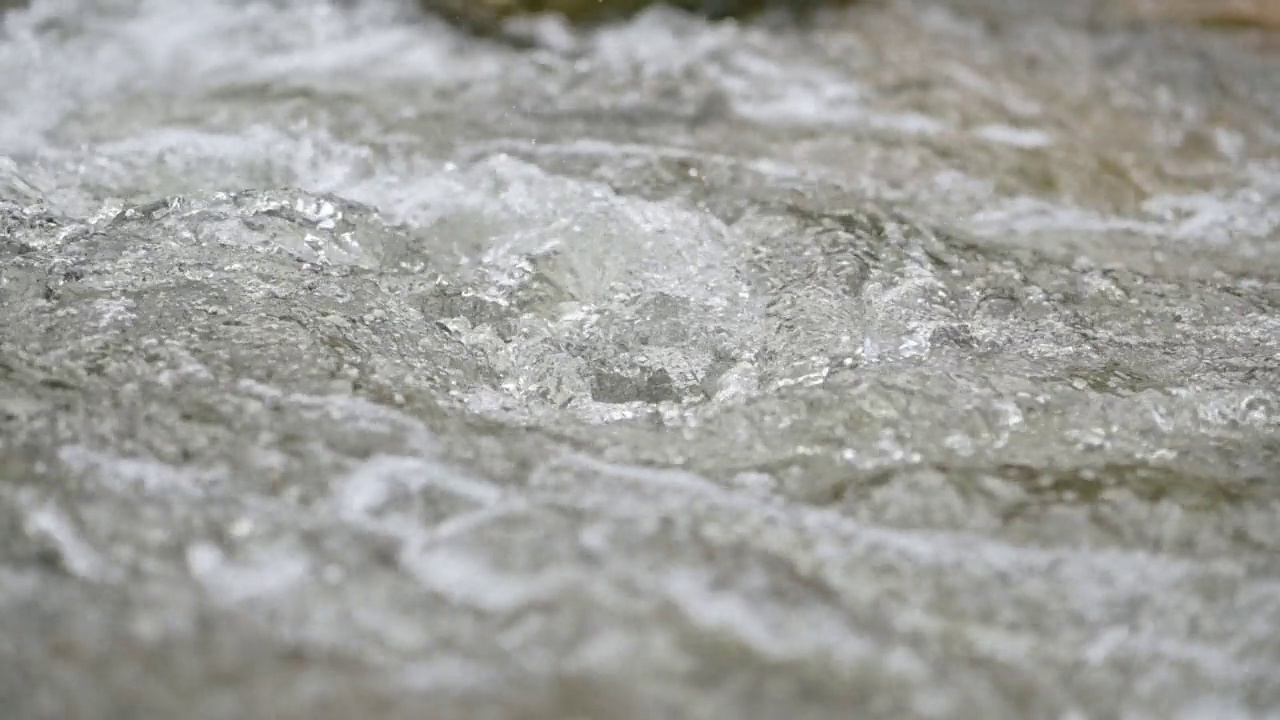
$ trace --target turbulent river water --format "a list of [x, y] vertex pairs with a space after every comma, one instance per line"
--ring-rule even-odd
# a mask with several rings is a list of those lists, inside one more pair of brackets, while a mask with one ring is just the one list
[[982, 0], [872, 2], [820, 14], [806, 27], [776, 20], [713, 24], [659, 8], [624, 23], [579, 32], [548, 20], [530, 24], [534, 49], [475, 40], [396, 1], [36, 0], [0, 19], [0, 704], [13, 720], [84, 718], [1247, 718], [1280, 714], [1280, 53], [1268, 36], [1136, 19], [1114, 3]]

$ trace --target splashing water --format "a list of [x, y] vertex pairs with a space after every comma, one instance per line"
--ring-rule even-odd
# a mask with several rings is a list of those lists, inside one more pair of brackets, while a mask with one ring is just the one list
[[1275, 55], [1235, 34], [1100, 22], [1072, 3], [905, 2], [831, 10], [809, 29], [702, 21], [659, 7], [625, 23], [579, 32], [545, 21], [552, 47], [519, 50], [473, 40], [399, 2], [210, 2], [36, 0], [3, 16], [0, 45], [0, 443], [0, 702], [17, 717], [540, 717], [553, 718], [1266, 717], [1280, 710], [1280, 203], [1280, 76]]

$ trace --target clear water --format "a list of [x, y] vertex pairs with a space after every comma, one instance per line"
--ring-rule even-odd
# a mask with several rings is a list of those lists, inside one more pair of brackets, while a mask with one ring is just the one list
[[4, 16], [0, 47], [0, 695], [12, 718], [780, 718], [1277, 717], [1280, 696], [1280, 59], [1264, 38], [1099, 18], [1083, 3], [876, 3], [823, 15], [813, 29], [706, 23], [666, 10], [586, 33], [543, 21], [540, 51], [478, 43], [397, 3], [37, 0]]

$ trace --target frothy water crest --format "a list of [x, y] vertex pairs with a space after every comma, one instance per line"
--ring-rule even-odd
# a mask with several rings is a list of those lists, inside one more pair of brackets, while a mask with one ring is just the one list
[[17, 717], [467, 717], [985, 717], [1266, 717], [1280, 709], [1280, 249], [1276, 242], [1278, 61], [1235, 36], [1081, 22], [1051, 2], [1011, 9], [991, 0], [873, 4], [820, 14], [815, 27], [703, 22], [664, 8], [588, 32], [544, 22], [545, 49], [519, 50], [468, 38], [401, 2], [34, 2], [4, 15], [0, 44], [0, 445], [0, 702]]

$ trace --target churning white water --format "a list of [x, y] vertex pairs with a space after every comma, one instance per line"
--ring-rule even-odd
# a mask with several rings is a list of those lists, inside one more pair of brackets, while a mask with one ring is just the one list
[[393, 1], [35, 0], [0, 19], [0, 693], [6, 718], [1275, 718], [1280, 706], [1280, 62], [1255, 36], [1091, 19], [1087, 2], [886, 1], [821, 13], [813, 25], [708, 23], [664, 8], [594, 31], [537, 22], [538, 50], [478, 41]]

